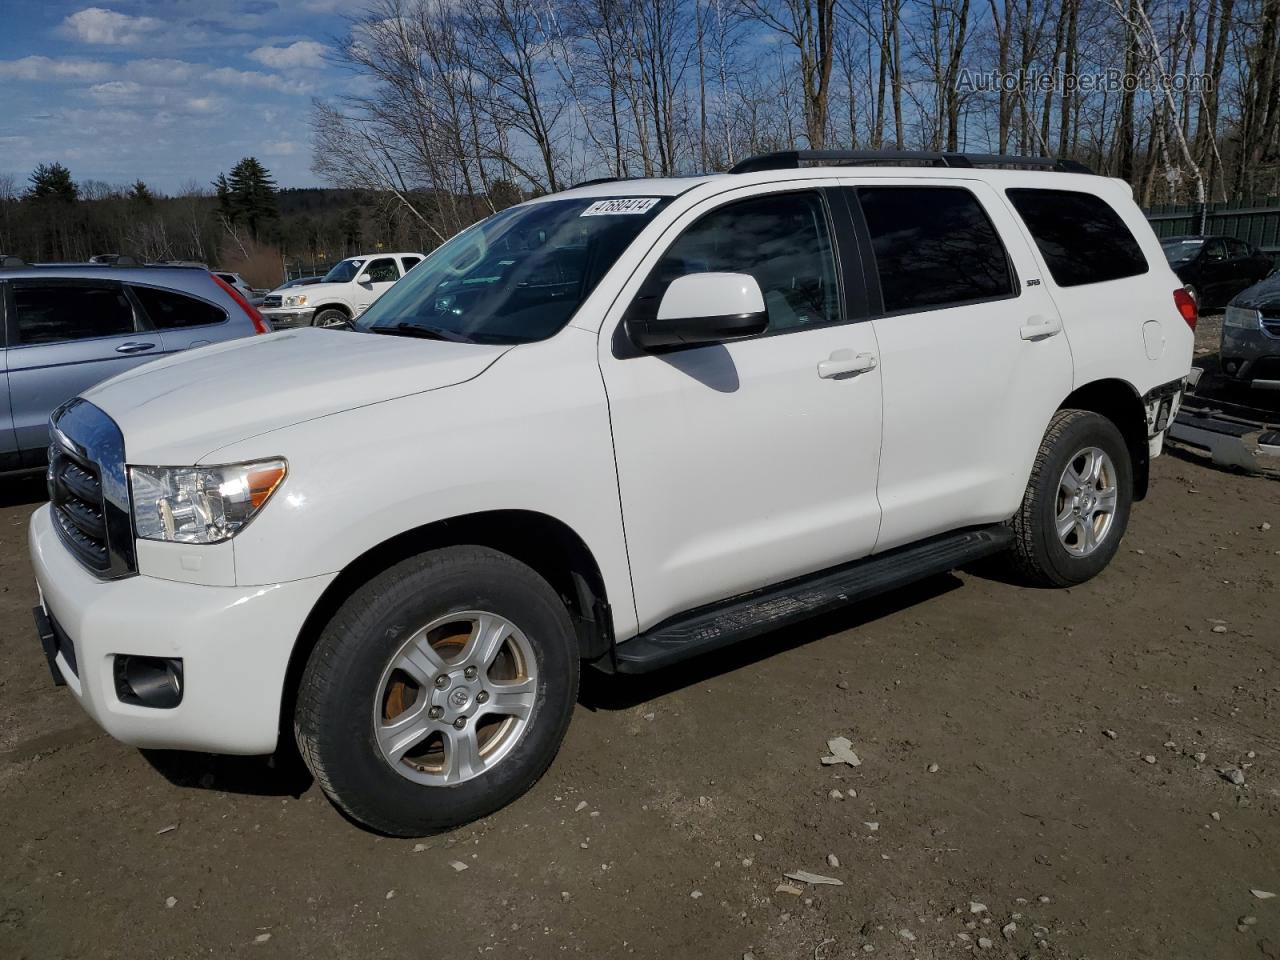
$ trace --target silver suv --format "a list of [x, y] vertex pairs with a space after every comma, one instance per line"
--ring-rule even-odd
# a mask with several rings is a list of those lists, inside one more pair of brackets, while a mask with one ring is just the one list
[[0, 473], [40, 468], [47, 462], [50, 412], [61, 403], [105, 379], [162, 356], [209, 344], [269, 332], [268, 326], [240, 293], [198, 266], [30, 265], [13, 257], [0, 258], [0, 316], [3, 320], [3, 349], [6, 361], [0, 372], [8, 384], [0, 393]]

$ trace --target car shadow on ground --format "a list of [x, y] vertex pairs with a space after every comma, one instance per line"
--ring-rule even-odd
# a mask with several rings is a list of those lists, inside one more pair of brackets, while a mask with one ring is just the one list
[[646, 675], [609, 674], [584, 665], [579, 694], [579, 703], [588, 710], [625, 710], [837, 633], [852, 629], [962, 587], [963, 581], [953, 574], [942, 574], [891, 592], [715, 651]]
[[48, 499], [47, 489], [43, 470], [11, 475], [0, 480], [0, 508], [21, 506], [28, 504], [34, 507], [38, 506]]
[[310, 789], [314, 780], [291, 741], [283, 739], [276, 755], [247, 757], [219, 755], [184, 751], [139, 750], [146, 761], [172, 784], [179, 787], [258, 796], [300, 797]]

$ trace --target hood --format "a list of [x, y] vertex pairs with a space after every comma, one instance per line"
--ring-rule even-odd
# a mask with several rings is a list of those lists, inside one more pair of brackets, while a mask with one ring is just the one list
[[82, 395], [112, 417], [122, 429], [128, 462], [167, 465], [192, 464], [230, 443], [305, 421], [353, 408], [457, 384], [477, 376], [511, 347], [507, 345], [476, 345], [302, 327], [298, 330], [245, 338], [181, 353], [147, 364], [91, 388]]
[[1255, 308], [1274, 307], [1280, 307], [1280, 271], [1276, 271], [1261, 281], [1241, 292], [1231, 301], [1231, 305]]

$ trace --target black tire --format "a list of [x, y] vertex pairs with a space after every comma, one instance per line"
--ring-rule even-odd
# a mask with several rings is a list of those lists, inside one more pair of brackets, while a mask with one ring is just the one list
[[[1067, 409], [1058, 411], [1052, 418], [1036, 457], [1021, 507], [1010, 522], [1015, 537], [1010, 556], [1015, 572], [1031, 584], [1062, 587], [1082, 583], [1097, 575], [1114, 557], [1126, 529], [1133, 495], [1132, 461], [1125, 440], [1112, 421], [1093, 412]], [[1092, 552], [1084, 556], [1074, 556], [1058, 536], [1056, 521], [1059, 505], [1059, 484], [1068, 465], [1083, 451], [1094, 446], [1108, 455], [1115, 470], [1116, 503], [1110, 527]]]
[[[395, 565], [354, 591], [329, 622], [311, 654], [300, 683], [294, 720], [296, 740], [305, 762], [331, 801], [355, 821], [387, 835], [422, 836], [462, 825], [498, 810], [528, 790], [548, 768], [564, 737], [577, 696], [580, 667], [575, 634], [565, 606], [550, 585], [531, 568], [502, 553], [482, 547], [462, 546], [433, 550]], [[378, 748], [372, 720], [382, 672], [407, 635], [444, 615], [463, 610], [490, 610], [518, 625], [532, 648], [538, 672], [536, 699], [527, 725], [505, 757], [471, 779], [451, 785], [425, 785], [400, 775]]]
[[344, 311], [336, 308], [323, 308], [313, 316], [312, 325], [316, 327], [339, 328], [345, 328], [350, 326], [350, 319]]

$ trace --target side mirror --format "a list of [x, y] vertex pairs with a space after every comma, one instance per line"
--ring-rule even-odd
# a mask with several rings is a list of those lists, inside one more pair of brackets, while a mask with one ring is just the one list
[[749, 337], [764, 332], [768, 324], [768, 316], [761, 290], [755, 278], [748, 274], [708, 272], [679, 277], [668, 286], [654, 319], [628, 322], [627, 331], [633, 342], [643, 350], [710, 344]]
[[362, 273], [357, 277], [356, 282], [359, 284], [367, 284], [372, 282], [371, 275], [367, 273]]

